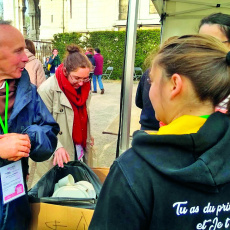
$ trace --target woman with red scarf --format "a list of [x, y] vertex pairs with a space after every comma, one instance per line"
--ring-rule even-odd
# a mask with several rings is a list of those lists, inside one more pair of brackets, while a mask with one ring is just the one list
[[63, 167], [63, 163], [66, 163], [71, 160], [82, 160], [88, 164], [89, 156], [87, 155], [90, 145], [94, 145], [94, 141], [90, 134], [88, 105], [90, 98], [90, 83], [89, 74], [92, 68], [92, 64], [78, 46], [72, 45], [67, 47], [67, 54], [62, 64], [57, 69], [55, 75], [49, 78], [39, 87], [38, 92], [49, 110], [60, 127], [60, 131], [58, 135], [58, 142], [57, 147], [49, 163], [45, 161], [45, 164], [51, 164], [46, 166], [43, 161], [41, 168], [39, 166], [39, 162], [36, 170], [36, 178], [40, 178], [44, 174], [44, 170], [48, 170], [53, 165], [57, 164], [61, 167]]

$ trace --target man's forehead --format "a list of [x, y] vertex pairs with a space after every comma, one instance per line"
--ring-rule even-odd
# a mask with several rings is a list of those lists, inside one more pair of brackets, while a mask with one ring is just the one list
[[0, 24], [0, 36], [6, 36], [4, 35], [10, 33], [14, 32], [15, 33], [17, 31], [20, 33], [16, 28], [10, 25], [2, 24]]
[[0, 38], [4, 38], [7, 37], [9, 39], [15, 39], [10, 37], [11, 36], [13, 36], [11, 35], [16, 36], [23, 37], [20, 31], [14, 27], [10, 25], [1, 25], [0, 23]]
[[[0, 46], [4, 45], [7, 46], [11, 46], [16, 44], [16, 43], [20, 43], [22, 40], [24, 44], [24, 39], [20, 31], [13, 27], [14, 26], [8, 25], [0, 25]], [[21, 44], [17, 44], [19, 45]]]

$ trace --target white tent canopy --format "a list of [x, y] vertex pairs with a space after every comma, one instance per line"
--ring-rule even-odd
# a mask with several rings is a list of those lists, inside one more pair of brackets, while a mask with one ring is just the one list
[[157, 11], [161, 18], [161, 22], [162, 28], [161, 32], [162, 34], [161, 38], [163, 42], [168, 38], [172, 36], [178, 36], [186, 34], [193, 34], [198, 32], [198, 28], [200, 20], [206, 16], [215, 13], [219, 13], [219, 12], [223, 13], [230, 14], [230, 0], [172, 0], [152, 0], [153, 4], [154, 4]]
[[[230, 14], [230, 0], [152, 0], [153, 3], [157, 11], [161, 18], [161, 38], [162, 42], [173, 36], [178, 36], [186, 34], [192, 34], [197, 33], [200, 20], [209, 14], [221, 12], [222, 13]], [[133, 78], [133, 73], [136, 36], [137, 18], [138, 6], [140, 0], [129, 0], [129, 7], [127, 21], [126, 52], [124, 64], [124, 76], [121, 96], [120, 123], [118, 139], [119, 151], [117, 147], [117, 153], [122, 154], [129, 146], [130, 127], [131, 105]]]

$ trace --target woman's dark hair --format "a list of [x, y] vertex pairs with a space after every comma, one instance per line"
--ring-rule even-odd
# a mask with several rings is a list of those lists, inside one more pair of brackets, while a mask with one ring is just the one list
[[34, 44], [31, 40], [27, 39], [25, 39], [26, 47], [34, 56], [35, 54], [36, 53]]
[[199, 30], [204, 24], [208, 24], [212, 25], [215, 24], [219, 25], [219, 26], [221, 30], [225, 35], [228, 39], [229, 42], [230, 40], [230, 15], [225, 14], [221, 13], [214, 13], [216, 14], [212, 14], [202, 19], [199, 26]]
[[68, 74], [72, 71], [74, 71], [79, 68], [89, 68], [90, 70], [92, 69], [92, 65], [88, 58], [87, 57], [83, 52], [83, 51], [79, 46], [75, 45], [71, 45], [67, 46], [67, 52], [64, 59], [63, 64], [66, 69]]
[[98, 53], [100, 53], [100, 49], [98, 48], [93, 49]]

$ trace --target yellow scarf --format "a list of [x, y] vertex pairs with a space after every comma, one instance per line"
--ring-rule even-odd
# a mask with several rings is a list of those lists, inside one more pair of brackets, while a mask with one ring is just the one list
[[174, 120], [169, 124], [161, 127], [160, 128], [157, 132], [151, 131], [146, 131], [148, 134], [153, 135], [157, 134], [158, 135], [171, 135], [169, 134], [179, 135], [186, 134], [197, 133], [197, 132], [203, 125], [206, 121], [208, 119], [201, 117], [188, 115], [184, 115]]

